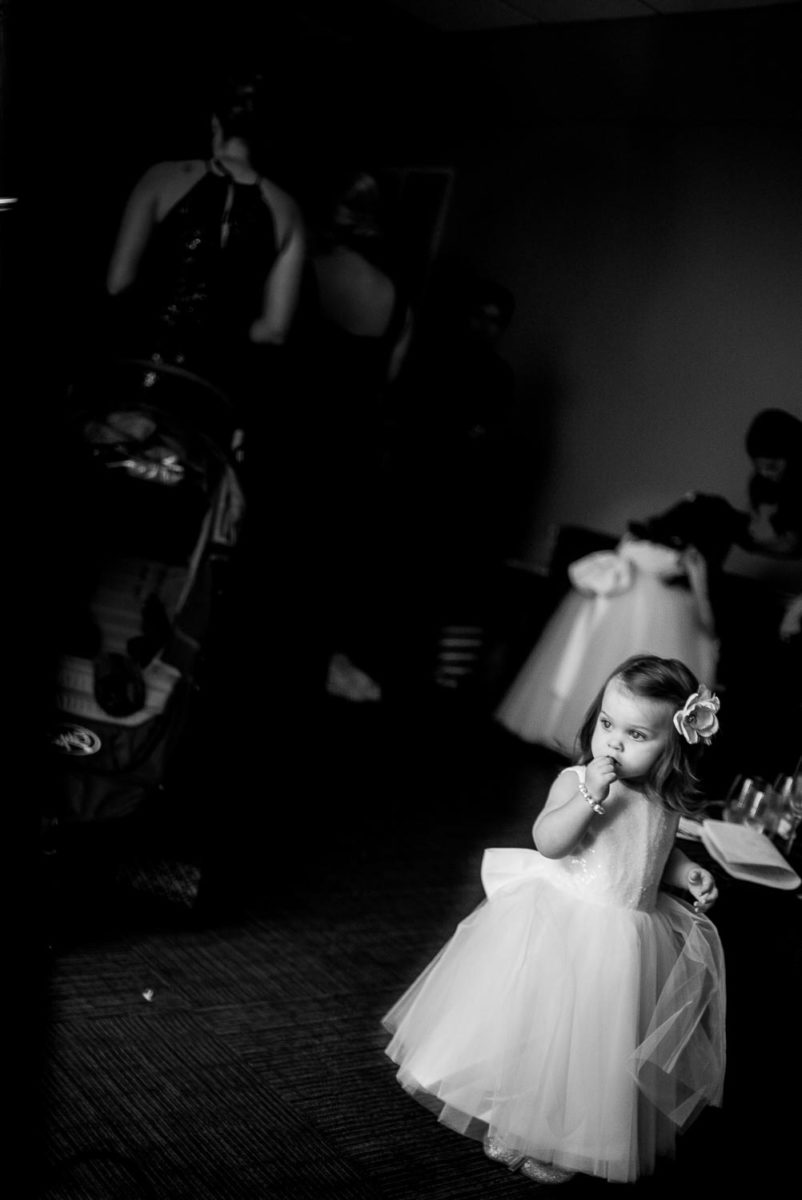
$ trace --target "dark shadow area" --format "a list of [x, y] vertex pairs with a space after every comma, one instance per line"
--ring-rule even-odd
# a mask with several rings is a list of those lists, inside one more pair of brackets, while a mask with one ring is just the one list
[[[51, 877], [46, 912], [53, 950], [49, 985], [55, 1007], [47, 1037], [48, 1164], [41, 1196], [150, 1194], [206, 1197], [311, 1196], [430, 1197], [518, 1195], [526, 1183], [484, 1158], [479, 1147], [451, 1135], [401, 1093], [383, 1056], [379, 1017], [481, 897], [477, 868], [486, 845], [524, 845], [559, 761], [488, 726], [440, 708], [410, 719], [332, 701], [296, 742], [298, 758], [290, 775], [279, 775], [275, 757], [249, 778], [248, 805], [230, 773], [221, 791], [192, 789], [193, 805], [205, 804], [223, 862], [237, 871], [209, 874], [196, 907], [103, 883], [96, 872]], [[731, 996], [728, 1024], [731, 1065], [723, 1111], [707, 1113], [680, 1143], [678, 1161], [636, 1186], [648, 1196], [756, 1184], [773, 1170], [760, 1155], [733, 1153], [733, 1146], [792, 1134], [793, 1108], [755, 1099], [780, 1094], [795, 1065], [792, 1013], [798, 1003], [797, 897], [729, 879], [718, 871], [721, 896], [714, 914], [727, 954]], [[767, 1054], [754, 1022], [764, 1025], [768, 1005], [789, 1034], [781, 1053]], [[570, 1185], [573, 1193], [603, 1186], [586, 1178]]]
[[[696, 19], [601, 23], [478, 36], [443, 36], [386, 4], [307, 2], [281, 11], [236, 2], [208, 17], [196, 5], [147, 2], [127, 11], [2, 5], [5, 187], [21, 202], [0, 216], [2, 364], [11, 488], [7, 511], [9, 684], [16, 709], [11, 755], [22, 768], [7, 856], [16, 860], [12, 993], [23, 1013], [17, 1107], [26, 1127], [18, 1164], [38, 1200], [272, 1200], [327, 1196], [371, 1200], [523, 1196], [526, 1185], [404, 1097], [385, 1056], [380, 1018], [482, 897], [479, 869], [486, 846], [531, 846], [531, 826], [564, 759], [506, 734], [494, 712], [570, 587], [568, 565], [619, 540], [572, 508], [538, 564], [527, 554], [527, 536], [546, 510], [555, 449], [576, 396], [578, 366], [569, 354], [588, 334], [571, 326], [575, 263], [554, 266], [568, 238], [595, 251], [583, 195], [598, 176], [622, 242], [610, 274], [649, 252], [638, 209], [673, 229], [675, 132], [689, 125], [798, 131], [794, 11], [742, 12]], [[108, 423], [129, 397], [113, 358], [105, 274], [126, 197], [148, 165], [208, 154], [210, 81], [222, 64], [268, 66], [274, 116], [261, 170], [296, 199], [311, 231], [331, 175], [355, 166], [371, 173], [383, 193], [391, 239], [382, 264], [414, 314], [415, 340], [387, 398], [378, 435], [381, 487], [368, 482], [343, 412], [349, 389], [300, 322], [286, 346], [249, 357], [262, 403], [240, 410], [207, 380], [160, 373], [138, 362], [135, 390], [155, 428]], [[791, 1172], [800, 993], [798, 895], [737, 881], [713, 866], [722, 896], [713, 912], [728, 963], [730, 1063], [723, 1111], [706, 1113], [680, 1144], [680, 1157], [635, 1187], [656, 1197], [773, 1188]], [[702, 764], [705, 792], [722, 801], [736, 774], [793, 772], [800, 715], [800, 639], [778, 642], [787, 589], [725, 572], [720, 594], [722, 734]], [[470, 358], [454, 327], [473, 287], [489, 282], [520, 303], [520, 283], [540, 273], [562, 285], [504, 319], [498, 351]], [[381, 701], [356, 704], [328, 692], [335, 620], [356, 596]], [[522, 159], [521, 146], [536, 135], [551, 149], [542, 184], [547, 223], [515, 247], [485, 239], [499, 219], [498, 195], [538, 183], [538, 146]], [[144, 565], [132, 605], [104, 615], [125, 644], [102, 647], [92, 606], [122, 557]], [[351, 529], [331, 497], [344, 473], [365, 517], [364, 588], [343, 567]], [[148, 690], [180, 676], [170, 702], [151, 724], [133, 725]], [[78, 707], [54, 734], [54, 699], [64, 687], [68, 657]], [[208, 534], [235, 511], [243, 520], [227, 543]], [[188, 473], [174, 489], [169, 477], [177, 444]], [[591, 469], [585, 456], [573, 490], [581, 496]], [[632, 162], [647, 166], [630, 199]], [[162, 470], [162, 485], [149, 489], [142, 474]], [[600, 391], [599, 422], [615, 407]], [[571, 1192], [603, 1186], [580, 1177]], [[608, 152], [623, 129], [620, 160]]]

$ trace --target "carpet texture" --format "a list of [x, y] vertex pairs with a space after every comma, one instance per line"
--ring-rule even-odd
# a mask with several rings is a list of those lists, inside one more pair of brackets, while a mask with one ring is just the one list
[[[478, 1145], [443, 1128], [400, 1089], [383, 1051], [382, 1015], [481, 897], [478, 868], [485, 845], [524, 845], [559, 762], [513, 740], [487, 722], [436, 717], [425, 728], [382, 711], [331, 700], [320, 735], [297, 762], [292, 794], [278, 780], [258, 819], [234, 819], [219, 838], [207, 839], [198, 905], [127, 885], [118, 863], [94, 874], [63, 849], [50, 884], [44, 922], [47, 952], [41, 1009], [40, 1169], [32, 1168], [29, 1194], [43, 1200], [298, 1200], [332, 1196], [344, 1200], [524, 1200], [536, 1185], [487, 1160]], [[725, 1110], [705, 1115], [681, 1142], [679, 1158], [633, 1188], [648, 1195], [704, 1195], [787, 1167], [779, 1144], [764, 1138], [788, 1136], [776, 1090], [789, 1066], [780, 1028], [757, 1035], [748, 1010], [788, 1014], [801, 997], [793, 942], [801, 909], [796, 897], [725, 880], [717, 912], [732, 980], [731, 1068]], [[610, 1189], [598, 1180], [578, 1178], [563, 1187], [566, 1195]], [[737, 1161], [746, 1144], [754, 1157]]]

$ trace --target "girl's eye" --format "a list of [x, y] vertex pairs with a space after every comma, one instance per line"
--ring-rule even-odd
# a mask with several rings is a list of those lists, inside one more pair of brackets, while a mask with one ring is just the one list
[[601, 726], [605, 729], [609, 728], [611, 723], [607, 718], [601, 717], [600, 722]]
[[635, 730], [631, 733], [632, 738], [639, 741], [645, 739], [645, 735], [641, 731]]

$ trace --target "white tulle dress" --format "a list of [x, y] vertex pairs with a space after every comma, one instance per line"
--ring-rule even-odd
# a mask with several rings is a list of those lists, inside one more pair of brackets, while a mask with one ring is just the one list
[[[657, 1156], [671, 1156], [676, 1137], [706, 1105], [721, 1104], [725, 1059], [725, 977], [721, 945], [713, 923], [686, 903], [657, 888], [675, 837], [678, 817], [657, 802], [629, 793], [618, 807], [614, 801], [571, 856], [549, 860], [532, 849], [486, 849], [481, 872], [486, 897], [383, 1019], [392, 1036], [386, 1052], [398, 1066], [398, 1081], [454, 1130], [479, 1139], [490, 1133], [512, 1151], [572, 1170], [623, 1182], [652, 1172]], [[581, 778], [585, 768], [571, 767]]]
[[706, 686], [714, 687], [719, 643], [702, 627], [692, 591], [671, 581], [682, 575], [678, 550], [627, 536], [614, 551], [596, 552], [572, 564], [568, 573], [574, 586], [555, 611], [496, 711], [496, 718], [513, 733], [527, 741], [544, 745], [572, 757], [576, 735], [591, 703], [611, 672], [631, 654], [646, 653], [682, 660]]

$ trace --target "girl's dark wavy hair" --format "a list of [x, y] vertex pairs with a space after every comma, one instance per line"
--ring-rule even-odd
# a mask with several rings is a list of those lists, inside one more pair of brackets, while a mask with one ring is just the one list
[[[581, 765], [592, 761], [591, 742], [598, 719], [605, 690], [611, 680], [616, 679], [635, 696], [667, 702], [674, 711], [683, 708], [690, 695], [699, 690], [699, 682], [691, 671], [679, 660], [662, 658], [652, 655], [636, 655], [629, 658], [613, 671], [605, 682], [588, 711], [577, 738]], [[705, 745], [701, 741], [692, 746], [673, 727], [663, 753], [656, 760], [644, 782], [646, 793], [662, 801], [667, 808], [686, 815], [696, 813], [703, 805], [694, 766]]]

